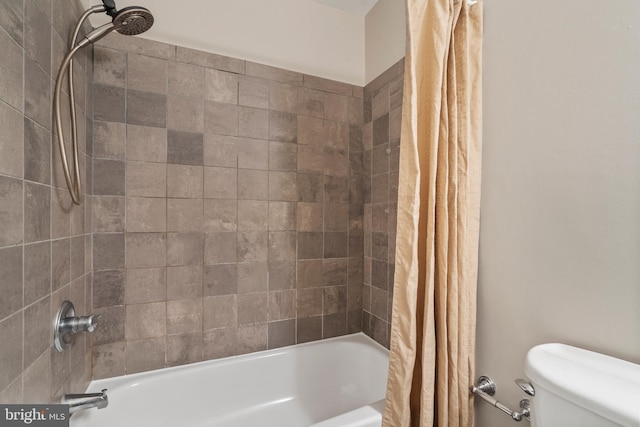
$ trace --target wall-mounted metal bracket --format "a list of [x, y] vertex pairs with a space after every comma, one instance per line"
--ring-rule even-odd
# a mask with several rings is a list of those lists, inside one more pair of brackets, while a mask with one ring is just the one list
[[[471, 387], [471, 393], [480, 397], [490, 404], [508, 415], [515, 421], [520, 421], [524, 418], [530, 421], [530, 416], [529, 399], [521, 399], [519, 407], [520, 405], [521, 412], [513, 411], [492, 397], [496, 392], [496, 386], [494, 381], [490, 378], [486, 376], [481, 376], [478, 380], [478, 384]], [[532, 386], [524, 380], [518, 379], [515, 383], [526, 393], [532, 396], [535, 394]]]

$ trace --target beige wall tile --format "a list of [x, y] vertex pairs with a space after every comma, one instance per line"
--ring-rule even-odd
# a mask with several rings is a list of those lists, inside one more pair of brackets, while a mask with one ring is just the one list
[[238, 138], [237, 143], [238, 168], [249, 169], [260, 169], [265, 170], [269, 168], [269, 145], [268, 141], [260, 139], [244, 138]]
[[288, 319], [294, 319], [296, 315], [296, 290], [285, 290], [283, 291], [274, 291], [268, 293], [268, 318], [269, 322]]
[[23, 105], [23, 50], [5, 33], [0, 34], [0, 50], [4, 52], [3, 61], [3, 73], [0, 74], [0, 99], [20, 111], [22, 111]]
[[23, 239], [23, 186], [22, 182], [16, 179], [0, 176], [0, 197], [4, 201], [0, 206], [0, 246], [16, 244], [21, 243]]
[[194, 363], [202, 360], [203, 349], [204, 341], [202, 332], [198, 333], [174, 335], [167, 337], [166, 362], [168, 366], [174, 366], [183, 365], [189, 363]]
[[126, 304], [137, 304], [166, 301], [167, 297], [166, 287], [167, 279], [166, 267], [158, 267], [156, 268], [130, 268], [126, 270], [126, 275], [125, 300]]
[[318, 145], [322, 146], [324, 143], [324, 122], [322, 119], [322, 115], [318, 118], [310, 117], [299, 115], [297, 118], [297, 128], [298, 132], [297, 139], [298, 143], [302, 145]]
[[95, 196], [92, 198], [93, 226], [93, 232], [120, 232], [124, 231], [125, 217], [125, 207], [126, 205], [124, 197], [100, 196]]
[[[50, 293], [51, 287], [51, 243], [48, 241], [42, 242], [24, 246], [24, 304], [27, 305], [36, 301]], [[9, 289], [19, 284], [19, 281], [11, 282], [7, 280], [5, 283], [10, 283]], [[9, 264], [15, 264], [15, 268], [20, 268], [23, 264], [12, 261]], [[11, 277], [11, 275], [4, 272], [1, 277]], [[0, 251], [11, 251], [12, 247]], [[2, 256], [3, 259], [9, 259], [8, 257]]]
[[170, 95], [167, 100], [167, 129], [198, 133], [203, 133], [204, 129], [204, 102], [202, 99], [179, 96], [174, 95]]
[[298, 86], [274, 81], [271, 81], [269, 91], [269, 109], [279, 111], [296, 114], [298, 110]]
[[187, 233], [168, 233], [167, 238], [167, 265], [171, 266], [190, 265], [201, 265], [203, 262], [204, 241], [203, 234], [199, 232], [189, 232]]
[[126, 232], [164, 232], [167, 228], [167, 204], [166, 199], [161, 198], [128, 197], [126, 200]]
[[126, 342], [126, 360], [125, 358], [126, 373], [129, 374], [157, 369], [165, 367], [165, 340], [163, 336], [159, 338], [151, 338]]
[[221, 296], [207, 297], [203, 299], [203, 327], [205, 331], [220, 328], [235, 328], [237, 325], [237, 295], [227, 295], [225, 296]]
[[268, 191], [269, 183], [268, 179], [269, 175], [268, 171], [254, 170], [245, 170], [241, 169], [237, 171], [238, 182], [237, 193], [237, 199], [254, 200], [268, 200]]
[[233, 136], [238, 136], [238, 109], [237, 105], [219, 102], [209, 101], [205, 101], [205, 133], [210, 133]]
[[126, 305], [125, 334], [127, 340], [133, 340], [154, 337], [163, 337], [166, 333], [166, 302], [158, 302], [154, 303]]
[[174, 334], [201, 333], [203, 329], [203, 308], [202, 298], [196, 299], [187, 299], [171, 301], [167, 301], [167, 334], [173, 335]]
[[124, 87], [126, 82], [127, 53], [102, 46], [94, 46], [93, 74], [94, 83], [102, 83], [115, 86]]
[[200, 265], [188, 266], [167, 267], [167, 300], [174, 300], [188, 298], [200, 298], [203, 294], [203, 267]]
[[242, 354], [252, 352], [266, 350], [268, 345], [268, 327], [266, 323], [259, 324], [253, 324], [240, 326], [238, 327], [237, 350], [238, 354]]
[[50, 319], [52, 310], [51, 303], [51, 298], [47, 297], [30, 306], [26, 307], [24, 311], [24, 347], [23, 362], [24, 366], [29, 366], [44, 354], [48, 352], [50, 345]]
[[260, 108], [266, 109], [269, 108], [269, 81], [259, 78], [247, 76], [239, 76], [239, 96], [238, 101], [239, 105]]
[[204, 171], [203, 167], [199, 166], [180, 165], [174, 164], [167, 164], [167, 197], [176, 198], [203, 198], [203, 189]]
[[152, 162], [163, 163], [167, 161], [167, 131], [163, 128], [147, 127], [127, 124], [127, 144], [126, 148], [127, 158], [130, 161]]
[[238, 179], [239, 172], [234, 168], [204, 167], [204, 197], [214, 199], [237, 199]]
[[238, 326], [260, 323], [263, 323], [267, 321], [267, 294], [265, 291], [260, 293], [242, 294], [237, 296], [238, 322]]
[[125, 342], [116, 342], [118, 343], [105, 344], [92, 347], [92, 354], [93, 378], [96, 379], [106, 378], [123, 375], [125, 374]]
[[212, 101], [235, 104], [238, 104], [238, 75], [236, 74], [214, 69], [205, 69], [205, 98]]
[[253, 262], [249, 263], [239, 263], [237, 267], [238, 280], [237, 293], [245, 293], [266, 292], [268, 288], [269, 274], [268, 264], [265, 262]]
[[296, 261], [272, 261], [268, 263], [269, 269], [269, 282], [268, 289], [271, 291], [292, 289], [296, 288]]
[[238, 231], [268, 230], [269, 218], [269, 202], [265, 201], [247, 200], [237, 200], [238, 212]]
[[204, 260], [205, 264], [229, 263], [237, 261], [237, 232], [214, 232], [212, 233], [205, 233], [205, 247]]
[[167, 231], [178, 232], [203, 231], [203, 199], [175, 199], [171, 198], [167, 200]]
[[2, 297], [0, 300], [0, 319], [10, 316], [23, 308], [23, 250], [21, 246], [16, 246], [7, 248], [0, 249], [0, 276], [4, 282]]
[[94, 158], [100, 158], [120, 160], [124, 160], [126, 155], [126, 124], [120, 123], [101, 121], [95, 121], [93, 129], [93, 154]]
[[295, 330], [295, 319], [288, 320], [278, 321], [268, 323], [268, 347], [269, 349], [292, 345], [295, 344], [296, 337]]
[[123, 305], [125, 300], [125, 270], [104, 270], [94, 272], [93, 281], [93, 293], [92, 297], [93, 303], [93, 308], [111, 307], [121, 305]]
[[[3, 103], [0, 103], [0, 128], [4, 129], [0, 137], [0, 173], [20, 178], [23, 176], [23, 154], [26, 150], [23, 149], [23, 140], [29, 147], [31, 144], [23, 138], [26, 121], [25, 123], [23, 116], [19, 111], [14, 109]], [[26, 151], [26, 156], [30, 156], [30, 152]]]
[[162, 128], [166, 127], [167, 105], [166, 95], [162, 94], [138, 91], [134, 90], [127, 90], [126, 99], [126, 120], [128, 124]]
[[282, 230], [295, 230], [296, 228], [297, 215], [296, 204], [295, 202], [287, 202], [269, 201], [269, 230], [275, 231]]
[[[0, 349], [0, 358], [3, 362], [3, 366], [0, 370], [0, 390], [3, 390], [7, 387], [22, 373], [23, 345], [3, 345]], [[18, 312], [10, 317], [6, 318], [0, 322], [0, 340], [4, 343], [21, 343], [23, 331], [23, 312]]]
[[232, 136], [213, 134], [208, 133], [204, 135], [204, 165], [209, 166], [213, 166], [234, 168], [237, 167], [237, 138]]
[[237, 354], [237, 330], [235, 327], [229, 328], [221, 328], [209, 330], [204, 333], [203, 354], [203, 358], [208, 359], [214, 359], [231, 356]]
[[133, 162], [128, 161], [126, 174], [127, 196], [132, 197], [166, 197], [166, 165], [161, 163]]
[[166, 94], [167, 86], [167, 60], [137, 54], [129, 53], [127, 67], [127, 85], [128, 89], [132, 89], [147, 92]]
[[169, 95], [177, 95], [202, 98], [204, 91], [204, 68], [200, 66], [170, 61], [168, 65], [168, 91]]
[[238, 293], [238, 264], [230, 263], [226, 264], [205, 265], [204, 270], [204, 296], [211, 296], [230, 295]]
[[229, 231], [236, 231], [238, 222], [238, 200], [211, 199], [204, 199], [204, 215], [203, 230], [206, 232]]
[[243, 232], [238, 232], [237, 234], [238, 244], [237, 242], [238, 260], [240, 262], [248, 262], [267, 261], [268, 257], [268, 233], [265, 231], [247, 231]]
[[323, 292], [323, 288], [310, 288], [306, 289], [299, 289], [297, 292], [297, 306], [298, 316], [303, 317], [310, 317], [322, 314]]
[[163, 233], [127, 233], [126, 240], [126, 264], [127, 268], [153, 267], [166, 265], [166, 235]]

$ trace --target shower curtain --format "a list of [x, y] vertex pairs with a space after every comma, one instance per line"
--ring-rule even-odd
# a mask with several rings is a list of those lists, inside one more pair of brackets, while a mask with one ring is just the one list
[[473, 426], [473, 401], [469, 391], [474, 378], [477, 259], [480, 192], [482, 1], [472, 4], [466, 0], [406, 0], [407, 39], [401, 144], [396, 255], [389, 372], [386, 404], [383, 420], [384, 427], [429, 426]]

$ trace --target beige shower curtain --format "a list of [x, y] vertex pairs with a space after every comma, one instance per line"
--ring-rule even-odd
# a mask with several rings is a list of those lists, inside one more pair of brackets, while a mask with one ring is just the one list
[[466, 0], [407, 0], [407, 40], [401, 144], [395, 277], [388, 386], [383, 427], [434, 426], [473, 426], [473, 401], [469, 391], [474, 378], [477, 259], [480, 191], [482, 3], [469, 4]]

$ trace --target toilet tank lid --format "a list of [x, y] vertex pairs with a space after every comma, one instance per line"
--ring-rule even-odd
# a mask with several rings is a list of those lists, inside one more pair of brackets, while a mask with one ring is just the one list
[[528, 352], [524, 372], [534, 385], [544, 388], [564, 399], [622, 425], [640, 425], [640, 365], [598, 353], [562, 344], [553, 343], [536, 346]]

